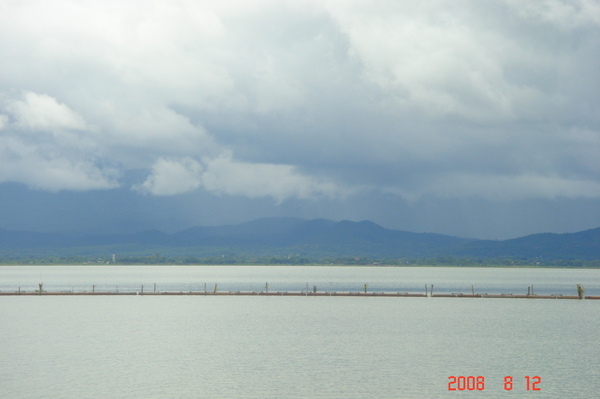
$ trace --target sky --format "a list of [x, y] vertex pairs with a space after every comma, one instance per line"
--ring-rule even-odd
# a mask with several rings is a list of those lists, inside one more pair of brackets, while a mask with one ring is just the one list
[[501, 240], [541, 232], [571, 232], [600, 227], [600, 0], [459, 0], [450, 2], [438, 0], [258, 0], [254, 1], [118, 0], [0, 0], [0, 228], [15, 230], [129, 232], [152, 229], [172, 232], [196, 225], [236, 224], [261, 217], [286, 216], [340, 220], [371, 220], [387, 228]]

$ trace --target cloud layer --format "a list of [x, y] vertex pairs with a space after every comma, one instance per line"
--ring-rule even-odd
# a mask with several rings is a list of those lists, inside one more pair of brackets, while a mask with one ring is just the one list
[[293, 166], [258, 163], [245, 163], [234, 161], [229, 153], [213, 159], [207, 159], [204, 166], [194, 159], [189, 157], [181, 159], [159, 159], [153, 166], [151, 174], [143, 184], [134, 186], [135, 189], [141, 192], [154, 195], [175, 195], [185, 193], [201, 187], [209, 192], [219, 195], [237, 195], [252, 198], [270, 197], [280, 203], [289, 198], [308, 199], [315, 199], [323, 196], [332, 198], [342, 194], [335, 184], [323, 181], [297, 173]]
[[120, 177], [130, 170], [145, 170], [145, 179], [130, 186], [141, 195], [171, 196], [201, 190], [220, 195], [273, 199], [278, 204], [290, 199], [310, 200], [342, 198], [361, 192], [378, 192], [412, 201], [428, 196], [506, 200], [541, 198], [600, 198], [600, 4], [591, 0], [545, 0], [534, 2], [513, 0], [409, 1], [221, 1], [60, 1], [49, 2], [0, 2], [0, 182], [20, 182], [37, 189], [48, 191], [110, 189], [126, 183]]

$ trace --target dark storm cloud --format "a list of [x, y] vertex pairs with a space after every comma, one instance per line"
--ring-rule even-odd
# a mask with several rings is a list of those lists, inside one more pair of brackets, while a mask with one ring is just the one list
[[[589, 0], [550, 0], [534, 2], [512, 0], [474, 1], [260, 1], [256, 2], [128, 1], [83, 2], [63, 0], [0, 4], [0, 175], [0, 182], [19, 182], [36, 189], [54, 192], [125, 188], [137, 196], [179, 196], [197, 192], [280, 204], [279, 212], [292, 204], [324, 210], [321, 216], [342, 214], [338, 210], [347, 208], [349, 217], [366, 214], [355, 210], [378, 206], [376, 198], [394, 198], [407, 209], [413, 206], [426, 213], [426, 198], [445, 203], [488, 201], [514, 205], [523, 201], [600, 200], [600, 72], [600, 4]], [[145, 170], [143, 177], [134, 183], [122, 177], [132, 170]]]

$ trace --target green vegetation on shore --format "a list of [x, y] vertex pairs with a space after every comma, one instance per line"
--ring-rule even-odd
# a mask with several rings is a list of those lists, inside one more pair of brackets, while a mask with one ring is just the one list
[[164, 256], [159, 253], [152, 255], [143, 256], [123, 255], [116, 255], [114, 264], [112, 256], [102, 257], [70, 256], [65, 257], [57, 256], [40, 256], [22, 257], [0, 256], [0, 265], [143, 265], [334, 265], [391, 266], [457, 266], [486, 267], [558, 267], [581, 268], [600, 268], [600, 260], [580, 260], [576, 259], [558, 260], [554, 259], [548, 260], [541, 259], [477, 258], [445, 257], [413, 258], [373, 259], [366, 257], [326, 257], [318, 259], [296, 256], [256, 256], [248, 255], [200, 257], [192, 256]]
[[361, 222], [293, 219], [287, 218], [266, 218], [232, 226], [196, 227], [172, 234], [155, 231], [148, 231], [132, 234], [112, 234], [102, 235], [69, 233], [42, 233], [0, 230], [0, 262], [39, 263], [56, 263], [56, 259], [68, 264], [94, 262], [116, 254], [120, 264], [355, 264], [412, 264], [419, 263], [449, 265], [501, 265], [532, 266], [536, 265], [580, 267], [584, 265], [594, 265], [600, 258], [600, 228], [574, 233], [554, 234], [546, 233], [500, 241], [468, 239], [428, 233], [416, 233], [386, 229], [370, 221]]

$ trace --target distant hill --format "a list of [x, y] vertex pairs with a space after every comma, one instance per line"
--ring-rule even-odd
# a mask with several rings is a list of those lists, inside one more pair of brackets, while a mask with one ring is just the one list
[[523, 237], [501, 241], [479, 240], [465, 244], [452, 250], [451, 254], [457, 256], [482, 257], [512, 257], [550, 259], [600, 259], [600, 227], [580, 232], [560, 234], [548, 233], [534, 234]]
[[427, 258], [448, 256], [470, 258], [493, 258], [600, 259], [600, 228], [569, 234], [536, 234], [514, 239], [499, 241], [468, 239], [432, 233], [417, 233], [387, 229], [369, 221], [354, 222], [345, 220], [337, 222], [324, 219], [306, 220], [298, 218], [264, 218], [236, 225], [195, 227], [172, 234], [168, 234], [158, 231], [149, 231], [133, 234], [111, 235], [45, 233], [0, 230], [0, 252], [14, 256], [36, 253], [55, 254], [59, 256], [72, 255], [105, 255], [110, 252], [124, 254], [152, 254], [156, 252], [195, 256], [222, 254], [289, 255], [316, 258], [332, 256], [369, 257], [374, 259], [389, 258]]

